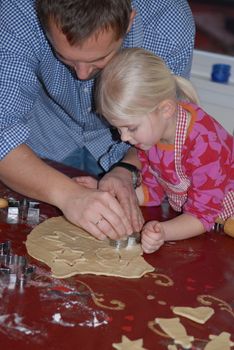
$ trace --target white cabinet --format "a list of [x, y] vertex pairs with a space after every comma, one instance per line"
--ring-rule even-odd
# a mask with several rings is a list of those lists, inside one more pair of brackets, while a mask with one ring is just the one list
[[[232, 135], [234, 131], [234, 57], [206, 52], [204, 51], [194, 50], [194, 54], [191, 75], [191, 81], [197, 90], [201, 103], [200, 103], [203, 109], [219, 121]], [[212, 65], [218, 63], [231, 64], [231, 75], [228, 84], [217, 83], [211, 81], [211, 77]]]

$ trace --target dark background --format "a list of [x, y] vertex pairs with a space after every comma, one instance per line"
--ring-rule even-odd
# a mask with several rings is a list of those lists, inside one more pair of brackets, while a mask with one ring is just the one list
[[234, 0], [188, 0], [194, 16], [196, 24], [196, 32], [195, 49], [203, 50], [215, 53], [226, 54], [234, 57]]

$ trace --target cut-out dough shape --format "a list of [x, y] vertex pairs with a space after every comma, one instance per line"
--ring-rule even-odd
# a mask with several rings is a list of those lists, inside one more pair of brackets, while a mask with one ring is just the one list
[[131, 340], [125, 336], [123, 334], [122, 338], [122, 342], [120, 343], [113, 343], [112, 345], [114, 349], [119, 350], [147, 350], [147, 349], [143, 347], [143, 339]]
[[110, 246], [108, 240], [104, 241], [98, 240], [82, 229], [68, 222], [63, 216], [49, 219], [35, 227], [27, 237], [26, 246], [28, 254], [37, 259], [47, 264], [51, 269], [53, 276], [59, 278], [64, 278], [79, 274], [90, 274], [114, 276], [129, 278], [139, 278], [148, 272], [154, 271], [154, 267], [147, 263], [142, 256], [143, 252], [140, 245], [134, 246], [130, 248], [117, 249]]
[[63, 250], [56, 256], [56, 259], [65, 260], [77, 260], [82, 258], [84, 253], [81, 251], [77, 250], [73, 250], [69, 248], [67, 248]]
[[212, 340], [205, 346], [204, 350], [230, 350], [233, 345], [234, 347], [234, 343], [230, 341], [231, 334], [227, 332], [222, 332], [221, 334], [217, 336], [211, 335], [208, 337]]
[[174, 339], [175, 344], [183, 345], [182, 346], [187, 349], [190, 349], [192, 346], [191, 342], [194, 340], [194, 336], [188, 336], [184, 327], [180, 322], [180, 318], [156, 318], [155, 321], [170, 337]]
[[168, 345], [168, 350], [177, 350], [177, 346], [175, 345]]
[[194, 308], [190, 307], [173, 307], [172, 310], [174, 314], [185, 317], [198, 323], [203, 324], [214, 314], [214, 309], [210, 307], [201, 306], [201, 307]]

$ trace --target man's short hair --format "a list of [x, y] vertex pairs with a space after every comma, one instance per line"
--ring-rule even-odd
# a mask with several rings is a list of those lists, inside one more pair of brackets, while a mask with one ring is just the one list
[[120, 39], [126, 34], [129, 23], [131, 11], [132, 11], [131, 0], [36, 0], [36, 8], [39, 19], [45, 32], [49, 35], [51, 21], [53, 21], [66, 37], [70, 45], [81, 44], [94, 33], [98, 34], [103, 31], [107, 30], [111, 28], [114, 31], [116, 40]]

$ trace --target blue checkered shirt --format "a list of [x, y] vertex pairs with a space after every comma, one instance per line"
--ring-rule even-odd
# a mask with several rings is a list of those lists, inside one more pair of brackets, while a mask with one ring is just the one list
[[[56, 58], [40, 26], [34, 10], [34, 0], [0, 0], [0, 119], [1, 123], [0, 150], [0, 159], [7, 155], [11, 150], [21, 144], [25, 143], [29, 146], [41, 157], [61, 162], [75, 150], [85, 146], [106, 171], [115, 162], [122, 158], [128, 147], [125, 143], [113, 140], [108, 124], [99, 116], [95, 112], [93, 97], [94, 80], [86, 81], [79, 81], [70, 69]], [[192, 15], [186, 1], [182, 0], [133, 0], [133, 6], [137, 12], [132, 28], [124, 40], [123, 47], [143, 47], [156, 53], [164, 59], [173, 72], [180, 75], [189, 76], [191, 65], [195, 29]]]

